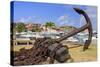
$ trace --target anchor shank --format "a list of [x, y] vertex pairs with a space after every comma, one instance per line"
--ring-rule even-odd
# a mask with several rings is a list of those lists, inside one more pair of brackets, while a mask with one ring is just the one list
[[88, 24], [87, 24], [83, 26], [78, 29], [76, 29], [66, 34], [58, 39], [57, 38], [57, 42], [60, 42], [76, 34], [80, 32], [85, 30], [86, 28], [87, 30]]

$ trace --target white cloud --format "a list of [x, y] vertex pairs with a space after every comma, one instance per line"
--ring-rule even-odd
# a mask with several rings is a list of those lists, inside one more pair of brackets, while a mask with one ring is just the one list
[[70, 20], [73, 19], [67, 15], [64, 15], [60, 16], [57, 20], [57, 25], [59, 21], [59, 25], [61, 26], [62, 24], [62, 26], [66, 25], [70, 26], [74, 26], [75, 24], [74, 20]]
[[17, 21], [20, 22], [25, 22], [25, 19], [23, 18], [21, 18]]
[[33, 17], [29, 16], [30, 17], [24, 17], [20, 18], [17, 22], [32, 22], [32, 18], [33, 19], [37, 18], [34, 16]]
[[31, 16], [27, 18], [27, 21], [31, 20], [33, 18]]
[[63, 15], [59, 17], [58, 20], [59, 21], [66, 21], [68, 17], [67, 15]]
[[[65, 25], [67, 25], [69, 20], [68, 21], [68, 16], [66, 15], [60, 15], [62, 16], [58, 17], [56, 25], [57, 24], [58, 26]], [[59, 22], [59, 25], [58, 24]]]

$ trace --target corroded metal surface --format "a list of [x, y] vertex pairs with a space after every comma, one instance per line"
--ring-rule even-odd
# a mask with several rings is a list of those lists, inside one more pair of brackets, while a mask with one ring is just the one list
[[38, 64], [42, 64], [40, 63], [46, 61], [49, 56], [50, 59], [49, 63], [54, 63], [54, 59], [55, 59], [60, 62], [63, 62], [67, 60], [67, 58], [68, 60], [70, 56], [68, 52], [68, 48], [63, 46], [62, 44], [56, 42], [55, 44], [55, 40], [43, 38], [41, 39], [37, 39], [34, 45], [35, 45], [35, 48], [32, 48], [28, 50], [24, 49], [21, 49], [18, 53], [17, 51], [14, 55], [14, 64], [12, 65], [23, 65]]

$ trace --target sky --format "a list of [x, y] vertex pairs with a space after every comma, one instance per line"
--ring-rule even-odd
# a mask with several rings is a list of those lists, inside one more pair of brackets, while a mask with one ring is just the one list
[[19, 22], [30, 23], [34, 23], [45, 24], [47, 22], [51, 22], [49, 21], [53, 22], [58, 26], [66, 25], [73, 26], [77, 27], [78, 28], [85, 24], [86, 21], [85, 21], [84, 17], [75, 12], [73, 8], [79, 8], [84, 10], [88, 15], [89, 16], [92, 23], [93, 30], [96, 30], [97, 32], [97, 8], [96, 6], [92, 6], [78, 5], [61, 4], [45, 3], [30, 2], [14, 1], [12, 2], [11, 3], [11, 7], [12, 5], [11, 9], [13, 8], [13, 10], [11, 10], [11, 14], [12, 14], [11, 17], [13, 17], [13, 22], [17, 23]]

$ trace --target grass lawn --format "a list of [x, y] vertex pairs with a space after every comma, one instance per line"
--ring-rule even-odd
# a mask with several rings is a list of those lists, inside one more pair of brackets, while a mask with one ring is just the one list
[[87, 51], [82, 51], [83, 46], [75, 48], [69, 49], [69, 51], [71, 55], [72, 59], [73, 57], [74, 62], [78, 62], [91, 61], [96, 61], [97, 59], [97, 45], [91, 44], [89, 48], [90, 49], [85, 50]]

